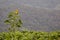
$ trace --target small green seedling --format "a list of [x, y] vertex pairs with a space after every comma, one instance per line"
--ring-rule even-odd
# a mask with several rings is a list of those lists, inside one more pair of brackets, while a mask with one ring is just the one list
[[8, 17], [7, 15], [7, 20], [3, 21], [7, 24], [10, 25], [9, 30], [9, 31], [13, 31], [13, 32], [17, 31], [20, 26], [21, 28], [22, 22], [19, 15], [18, 10], [17, 8], [15, 11], [9, 13]]

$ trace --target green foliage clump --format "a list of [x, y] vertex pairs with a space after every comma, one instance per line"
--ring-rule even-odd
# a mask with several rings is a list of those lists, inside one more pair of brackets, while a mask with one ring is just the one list
[[46, 32], [42, 32], [32, 31], [17, 31], [15, 32], [4, 32], [0, 33], [0, 40], [60, 40], [60, 32], [48, 32], [50, 33]]
[[10, 31], [16, 32], [14, 31], [18, 30], [19, 26], [20, 28], [22, 24], [22, 22], [19, 15], [18, 10], [17, 8], [15, 11], [9, 13], [9, 15], [8, 15], [6, 20], [4, 22], [9, 25], [10, 25], [9, 30]]

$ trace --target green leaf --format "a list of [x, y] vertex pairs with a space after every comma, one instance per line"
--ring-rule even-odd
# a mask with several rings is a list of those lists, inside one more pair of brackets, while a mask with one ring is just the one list
[[10, 23], [9, 20], [5, 20], [4, 22], [8, 24]]
[[9, 16], [8, 14], [8, 18], [11, 18], [12, 17], [11, 13]]
[[17, 27], [21, 27], [21, 25], [17, 24], [16, 25]]
[[22, 22], [19, 18], [19, 23], [22, 24]]

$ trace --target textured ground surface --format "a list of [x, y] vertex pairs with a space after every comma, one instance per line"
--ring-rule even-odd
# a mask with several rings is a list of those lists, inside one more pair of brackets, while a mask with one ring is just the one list
[[30, 29], [28, 30], [33, 30], [46, 31], [50, 31], [59, 30], [60, 28], [60, 9], [59, 11], [60, 7], [60, 0], [0, 0], [0, 31], [3, 31], [7, 28], [5, 24], [3, 22], [5, 18], [6, 20], [6, 15], [7, 15], [9, 11], [15, 10], [16, 8], [20, 8], [19, 9], [21, 16], [21, 17], [23, 21], [23, 25], [24, 27]]

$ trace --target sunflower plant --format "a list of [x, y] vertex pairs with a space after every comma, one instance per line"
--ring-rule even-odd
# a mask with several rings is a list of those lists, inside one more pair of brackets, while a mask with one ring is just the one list
[[8, 29], [9, 31], [13, 31], [14, 32], [18, 30], [18, 28], [22, 26], [22, 22], [19, 15], [19, 10], [17, 8], [15, 11], [9, 12], [9, 13], [6, 20], [4, 22], [10, 26]]

